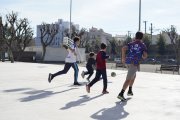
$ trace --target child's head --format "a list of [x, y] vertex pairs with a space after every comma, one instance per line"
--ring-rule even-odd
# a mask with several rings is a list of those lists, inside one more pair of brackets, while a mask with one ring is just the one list
[[105, 43], [101, 43], [101, 50], [106, 50], [106, 46], [107, 47]]
[[143, 37], [143, 33], [141, 32], [137, 32], [135, 36], [135, 38], [141, 40]]
[[92, 57], [90, 58], [94, 57], [95, 53], [94, 52], [90, 52], [89, 55], [89, 57]]
[[80, 38], [77, 36], [75, 36], [73, 40], [76, 45], [79, 45], [80, 43]]

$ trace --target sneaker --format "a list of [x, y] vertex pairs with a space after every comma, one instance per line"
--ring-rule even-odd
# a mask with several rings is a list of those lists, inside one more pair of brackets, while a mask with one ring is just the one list
[[107, 91], [103, 91], [102, 94], [109, 94], [109, 92]]
[[80, 86], [81, 84], [77, 82], [74, 82], [74, 85], [76, 85]]
[[85, 75], [85, 73], [86, 72], [82, 71], [81, 75], [83, 79], [85, 77], [84, 73]]
[[85, 79], [89, 82], [90, 82], [89, 78]]
[[90, 93], [90, 88], [86, 83], [86, 89], [87, 93]]
[[116, 97], [122, 101], [126, 101], [126, 100], [123, 95], [119, 95]]
[[50, 73], [49, 72], [48, 82], [51, 83], [52, 78], [52, 74]]
[[132, 91], [128, 91], [127, 95], [129, 96], [133, 96], [133, 92]]

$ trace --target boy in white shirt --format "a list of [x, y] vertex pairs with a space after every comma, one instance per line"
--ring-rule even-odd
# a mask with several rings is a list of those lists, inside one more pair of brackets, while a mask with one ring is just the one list
[[48, 82], [50, 83], [54, 77], [58, 76], [59, 75], [66, 74], [72, 66], [74, 70], [74, 85], [82, 85], [80, 84], [79, 84], [77, 80], [78, 76], [78, 72], [79, 72], [78, 66], [76, 62], [77, 54], [77, 47], [80, 43], [80, 39], [79, 37], [75, 37], [73, 40], [74, 42], [75, 43], [70, 46], [69, 47], [65, 45], [64, 47], [67, 49], [68, 53], [67, 57], [65, 59], [65, 64], [64, 69], [58, 72], [53, 74], [49, 73]]

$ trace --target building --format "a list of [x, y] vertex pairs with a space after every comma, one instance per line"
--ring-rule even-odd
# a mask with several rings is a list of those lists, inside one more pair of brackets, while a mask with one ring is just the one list
[[115, 35], [114, 38], [119, 44], [121, 46], [122, 46], [124, 42], [128, 37], [127, 35]]
[[[162, 32], [162, 34], [165, 40], [165, 42], [167, 45], [172, 44], [170, 39], [167, 33], [166, 32]], [[151, 43], [152, 45], [156, 45], [159, 39], [160, 34], [156, 34], [158, 35], [152, 35], [152, 39]]]
[[94, 27], [93, 27], [89, 29], [89, 34], [88, 32], [90, 41], [97, 40], [99, 40], [102, 44], [102, 42], [106, 44], [108, 44], [108, 41], [112, 39], [112, 35], [108, 33], [106, 33], [102, 30], [104, 29], [98, 29]]

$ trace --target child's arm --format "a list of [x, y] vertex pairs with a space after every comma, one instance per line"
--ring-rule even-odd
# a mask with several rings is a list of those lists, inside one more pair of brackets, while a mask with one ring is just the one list
[[143, 61], [144, 60], [146, 59], [148, 55], [147, 56], [147, 52], [144, 51], [142, 57]]
[[147, 48], [145, 44], [143, 44], [144, 46], [142, 58], [144, 61], [146, 59], [148, 55], [147, 54]]
[[106, 55], [106, 52], [103, 51], [102, 54], [102, 58], [105, 59], [109, 58], [109, 55]]
[[128, 46], [124, 46], [122, 49], [122, 63], [124, 64], [125, 63], [126, 51], [128, 50]]

